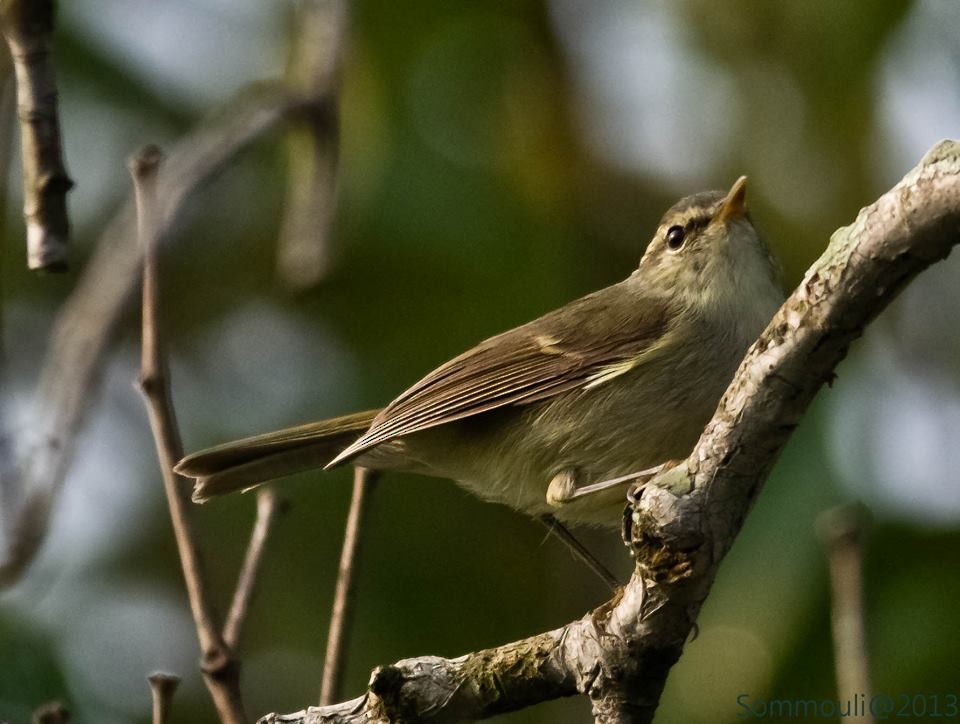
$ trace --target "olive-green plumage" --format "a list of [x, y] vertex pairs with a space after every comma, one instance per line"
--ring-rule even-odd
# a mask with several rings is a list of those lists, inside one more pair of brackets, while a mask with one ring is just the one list
[[177, 471], [198, 479], [195, 496], [199, 500], [307, 469], [351, 462], [375, 469], [410, 471], [453, 479], [484, 499], [504, 503], [533, 515], [551, 513], [562, 521], [616, 526], [625, 501], [623, 485], [559, 505], [545, 494], [553, 478], [564, 475], [579, 487], [638, 471], [688, 454], [748, 348], [783, 301], [775, 265], [745, 210], [745, 179], [740, 179], [728, 193], [710, 192], [687, 197], [666, 212], [636, 271], [624, 281], [586, 296], [529, 323], [488, 339], [433, 371], [382, 410], [355, 414], [230, 443], [184, 458]]

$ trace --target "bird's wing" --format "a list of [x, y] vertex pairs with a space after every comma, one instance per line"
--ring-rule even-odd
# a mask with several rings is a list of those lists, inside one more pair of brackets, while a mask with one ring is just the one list
[[668, 315], [662, 303], [639, 294], [630, 280], [579, 299], [555, 312], [487, 340], [431, 372], [388, 405], [376, 417], [367, 431], [326, 466], [341, 464], [369, 448], [392, 439], [505, 406], [530, 404], [576, 388], [589, 389], [634, 368], [659, 347], [667, 328]]

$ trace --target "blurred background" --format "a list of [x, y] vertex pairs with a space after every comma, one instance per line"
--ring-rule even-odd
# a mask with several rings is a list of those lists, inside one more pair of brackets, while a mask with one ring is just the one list
[[[383, 2], [355, 0], [343, 63], [339, 201], [321, 280], [294, 288], [275, 272], [289, 156], [284, 132], [269, 134], [194, 199], [163, 259], [163, 293], [177, 409], [187, 450], [284, 425], [381, 405], [439, 363], [486, 337], [626, 276], [635, 267], [662, 212], [678, 197], [750, 176], [749, 202], [793, 289], [833, 232], [902, 177], [939, 138], [960, 136], [960, 4], [936, 0], [859, 3], [741, 1], [521, 0]], [[821, 510], [858, 498], [874, 512], [866, 554], [866, 614], [875, 690], [888, 693], [956, 694], [960, 667], [960, 483], [960, 334], [960, 259], [954, 257], [922, 274], [853, 347], [832, 388], [823, 390], [776, 467], [702, 610], [700, 632], [670, 676], [657, 722], [735, 722], [739, 693], [753, 698], [834, 697], [827, 567], [814, 525]], [[35, 706], [58, 697], [80, 722], [148, 722], [147, 672], [168, 669], [184, 677], [174, 705], [175, 721], [212, 722], [215, 715], [197, 670], [197, 650], [143, 403], [133, 388], [138, 360], [138, 310], [131, 304], [39, 558], [20, 585], [0, 595], [0, 720], [26, 721]], [[130, 191], [124, 157], [145, 142], [173, 143], [249, 82], [284, 74], [296, 5], [245, 0], [74, 0], [60, 4], [56, 45], [66, 159], [77, 186], [69, 198], [76, 243], [72, 272], [41, 277], [25, 271], [18, 149], [5, 151], [2, 184], [2, 301], [7, 380], [1, 392], [17, 426], [29, 427], [37, 372], [58, 309], [75, 285], [105, 223]], [[395, 475], [381, 483], [369, 520], [346, 693], [359, 695], [373, 666], [421, 654], [457, 655], [560, 626], [606, 599], [606, 590], [535, 523], [504, 508], [478, 502], [447, 481]], [[250, 714], [295, 711], [315, 702], [350, 484], [348, 470], [292, 478], [278, 486], [291, 505], [272, 542], [242, 647], [243, 685]], [[225, 609], [253, 517], [253, 496], [232, 496], [198, 510], [209, 573]], [[572, 698], [498, 718], [498, 722], [587, 722], [589, 702]], [[588, 530], [583, 538], [625, 578], [631, 567], [616, 534]], [[4, 110], [2, 147], [10, 144], [10, 104]]]

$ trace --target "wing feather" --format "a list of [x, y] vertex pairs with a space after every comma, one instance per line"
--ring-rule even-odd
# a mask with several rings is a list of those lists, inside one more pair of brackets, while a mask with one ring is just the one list
[[627, 370], [656, 348], [666, 332], [668, 315], [664, 305], [637, 290], [631, 279], [582, 298], [557, 311], [485, 341], [436, 369], [396, 398], [373, 421], [367, 432], [329, 463], [328, 467], [347, 461], [369, 448], [392, 439], [506, 406], [532, 404], [578, 388], [594, 387], [615, 376], [610, 369]]

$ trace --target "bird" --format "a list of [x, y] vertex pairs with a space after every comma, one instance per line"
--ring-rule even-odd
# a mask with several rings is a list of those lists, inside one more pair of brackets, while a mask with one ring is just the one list
[[451, 479], [484, 500], [503, 504], [538, 518], [550, 517], [566, 525], [620, 527], [630, 475], [688, 456], [747, 350], [785, 299], [777, 263], [753, 222], [746, 205], [746, 177], [740, 177], [728, 191], [700, 192], [681, 199], [665, 212], [636, 268], [626, 279], [580, 298], [537, 319], [487, 339], [432, 371], [381, 409], [350, 414], [242, 439], [188, 455], [176, 467], [176, 472], [195, 479], [195, 502], [307, 470], [351, 464], [375, 471], [403, 471]]

